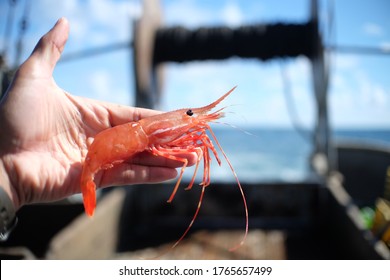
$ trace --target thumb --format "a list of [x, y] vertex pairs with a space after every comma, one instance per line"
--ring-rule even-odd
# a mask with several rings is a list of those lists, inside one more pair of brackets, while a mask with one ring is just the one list
[[[68, 22], [66, 18], [60, 18], [56, 23], [52, 29], [41, 38], [30, 56], [21, 68], [27, 68], [30, 74], [35, 72], [35, 74], [42, 76], [51, 76], [55, 66], [60, 57], [65, 45], [68, 38], [69, 30], [69, 26]], [[38, 73], [30, 70], [34, 70], [39, 69]]]

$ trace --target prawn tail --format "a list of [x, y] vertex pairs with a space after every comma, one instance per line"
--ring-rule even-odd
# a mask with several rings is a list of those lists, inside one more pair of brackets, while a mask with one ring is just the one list
[[92, 177], [90, 180], [86, 181], [82, 188], [83, 200], [85, 211], [88, 216], [92, 217], [94, 213], [96, 206], [96, 186], [92, 179]]

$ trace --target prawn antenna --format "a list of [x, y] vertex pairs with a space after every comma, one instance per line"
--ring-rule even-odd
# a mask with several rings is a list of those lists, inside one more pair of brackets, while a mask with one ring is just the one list
[[248, 234], [249, 226], [249, 217], [247, 203], [246, 197], [240, 182], [236, 173], [230, 161], [221, 146], [214, 133], [211, 128], [212, 127], [209, 127], [209, 131], [216, 143], [224, 157], [230, 168], [234, 176], [239, 188], [239, 190], [241, 194], [244, 206], [245, 212], [245, 233], [240, 243], [229, 249], [230, 253], [236, 250], [244, 244]]
[[242, 128], [235, 125], [233, 125], [229, 123], [217, 121], [212, 122], [214, 123], [224, 125], [237, 130], [247, 135], [252, 136], [258, 138], [260, 138], [260, 136], [252, 133]]

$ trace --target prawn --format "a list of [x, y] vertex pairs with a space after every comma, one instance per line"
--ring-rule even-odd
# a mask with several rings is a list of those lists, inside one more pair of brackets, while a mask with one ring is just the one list
[[236, 180], [244, 203], [246, 224], [244, 236], [239, 244], [229, 250], [235, 250], [244, 243], [248, 233], [248, 212], [246, 198], [240, 182], [227, 156], [223, 150], [209, 124], [214, 121], [224, 116], [223, 108], [210, 113], [210, 111], [214, 108], [232, 92], [237, 87], [234, 87], [214, 102], [204, 107], [182, 109], [164, 113], [145, 118], [135, 122], [130, 122], [107, 129], [97, 134], [88, 150], [83, 166], [81, 178], [81, 187], [85, 211], [88, 216], [93, 216], [96, 205], [96, 186], [94, 182], [94, 176], [99, 170], [111, 168], [115, 164], [122, 162], [143, 151], [148, 151], [154, 155], [178, 161], [183, 163], [178, 179], [167, 202], [172, 202], [179, 187], [184, 172], [189, 160], [180, 156], [184, 152], [190, 152], [198, 154], [193, 176], [186, 190], [190, 190], [193, 186], [200, 162], [203, 158], [203, 181], [199, 184], [202, 188], [197, 208], [189, 226], [179, 239], [172, 247], [173, 249], [184, 238], [194, 222], [200, 209], [206, 187], [210, 185], [210, 150], [220, 166], [221, 162], [216, 149], [206, 132], [208, 130], [226, 160]]

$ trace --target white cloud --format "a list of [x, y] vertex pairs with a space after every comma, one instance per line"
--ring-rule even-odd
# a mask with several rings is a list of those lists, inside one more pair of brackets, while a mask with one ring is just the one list
[[107, 43], [128, 40], [131, 36], [131, 19], [139, 16], [141, 9], [140, 2], [126, 1], [114, 1], [106, 0], [94, 1], [90, 0], [86, 1], [71, 0], [67, 1], [62, 1], [40, 0], [33, 7], [30, 16], [31, 20], [39, 21], [39, 28], [42, 29], [42, 34], [47, 31], [48, 27], [52, 24], [59, 18], [63, 16], [67, 17], [70, 23], [70, 31], [71, 29], [70, 39], [81, 48], [80, 46], [88, 46], [101, 45], [103, 41]]
[[[283, 87], [279, 63], [262, 63], [256, 60], [237, 60], [234, 59], [222, 62], [197, 62], [189, 64], [172, 64], [167, 67], [166, 84], [163, 110], [171, 110], [186, 106], [203, 106], [219, 97], [233, 86], [238, 85], [237, 89], [230, 95], [223, 105], [228, 105], [227, 111], [231, 112], [224, 121], [231, 124], [241, 126], [262, 125], [271, 126], [269, 125], [287, 126], [291, 124], [291, 120], [283, 93]], [[290, 79], [292, 96], [299, 118], [304, 126], [312, 126], [314, 105], [311, 89], [310, 70], [308, 60], [298, 58], [297, 62], [288, 64], [286, 70], [290, 75]]]
[[[332, 120], [335, 126], [347, 126], [351, 127], [366, 126], [390, 126], [390, 112], [388, 109], [390, 106], [390, 89], [375, 81], [369, 74], [362, 64], [357, 58], [352, 60], [339, 54], [336, 61], [342, 61], [347, 63], [336, 63], [336, 67], [331, 78], [330, 97], [330, 109]], [[337, 68], [340, 64], [342, 66]]]
[[367, 35], [375, 37], [381, 37], [384, 35], [384, 31], [383, 27], [375, 23], [371, 22], [366, 22], [363, 26], [363, 32]]
[[97, 69], [88, 74], [87, 79], [87, 87], [89, 90], [90, 98], [121, 104], [128, 104], [129, 94], [126, 88], [116, 86], [115, 79], [116, 77], [111, 73], [103, 68], [101, 69]]
[[215, 12], [211, 10], [205, 8], [200, 5], [197, 5], [196, 1], [171, 1], [164, 3], [163, 10], [164, 20], [166, 25], [184, 25], [187, 27], [198, 27], [199, 25], [203, 25], [208, 24], [213, 21]]
[[228, 2], [222, 9], [221, 14], [222, 12], [222, 17], [225, 24], [229, 26], [237, 26], [241, 24], [242, 24], [244, 16], [240, 8], [236, 3], [232, 2]]
[[382, 42], [380, 45], [380, 47], [383, 51], [390, 52], [390, 41], [384, 41], [386, 42]]
[[[226, 25], [232, 27], [242, 24], [248, 15], [245, 15], [238, 4], [233, 1], [225, 1], [221, 7], [217, 9], [211, 9], [206, 6], [200, 5], [197, 1], [191, 0], [185, 1], [168, 1], [163, 5], [164, 10], [163, 13], [166, 25], [182, 25], [189, 28], [196, 28], [200, 26], [205, 26]], [[259, 11], [259, 6], [251, 2], [247, 2], [255, 7], [256, 11]]]
[[[131, 19], [138, 16], [141, 10], [141, 1], [135, 1], [119, 0], [115, 1], [103, 0], [96, 1], [88, 0], [70, 0], [66, 1], [38, 0], [31, 7], [29, 15], [29, 23], [24, 42], [24, 50], [23, 59], [27, 58], [41, 36], [47, 32], [60, 17], [68, 18], [70, 25], [70, 35], [64, 51], [64, 55], [95, 47], [102, 46], [131, 39]], [[129, 86], [132, 82], [132, 78], [129, 73], [129, 68], [130, 59], [127, 52], [115, 52], [108, 55], [97, 56], [90, 59], [77, 60], [58, 65], [56, 71], [56, 79], [61, 87], [72, 92], [84, 96], [124, 104], [130, 104]], [[13, 53], [9, 53], [10, 58], [14, 57]]]
[[359, 67], [359, 60], [357, 56], [353, 55], [341, 55], [333, 54], [331, 57], [331, 67], [334, 68], [336, 67], [337, 69], [344, 70], [352, 70], [357, 68], [355, 67]]
[[112, 78], [109, 72], [101, 69], [91, 72], [88, 76], [88, 82], [96, 98], [103, 100], [106, 99], [107, 95], [111, 92], [111, 78]]
[[[294, 124], [301, 127], [310, 128], [314, 126], [316, 107], [315, 94], [313, 90], [313, 85], [311, 71], [310, 72], [306, 65], [300, 72], [298, 67], [290, 67], [295, 74], [300, 73], [300, 78], [294, 78], [294, 75], [291, 76], [290, 85], [291, 83], [290, 97], [285, 96], [290, 93], [285, 91], [283, 98], [288, 115], [288, 119], [289, 123]], [[281, 90], [286, 91], [285, 87]], [[297, 68], [296, 71], [292, 69]]]
[[357, 93], [360, 98], [361, 106], [363, 106], [371, 108], [375, 108], [375, 110], [381, 110], [390, 107], [387, 105], [389, 92], [386, 93], [386, 90], [381, 86], [371, 81], [366, 75], [361, 73], [358, 81], [358, 85], [361, 91]]

